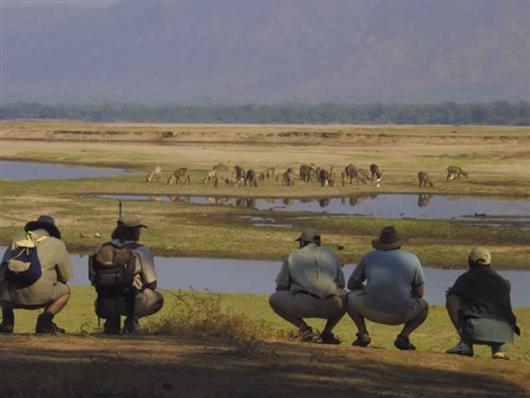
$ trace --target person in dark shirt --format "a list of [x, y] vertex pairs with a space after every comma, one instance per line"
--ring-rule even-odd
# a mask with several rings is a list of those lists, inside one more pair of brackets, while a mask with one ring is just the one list
[[503, 350], [503, 343], [513, 342], [513, 333], [521, 334], [511, 307], [510, 292], [510, 283], [493, 270], [491, 268], [491, 255], [488, 249], [481, 247], [474, 247], [468, 256], [469, 270], [460, 276], [447, 292], [446, 307], [450, 318], [460, 337], [460, 342], [454, 347], [448, 350], [447, 353], [469, 356], [473, 356], [473, 344], [486, 344], [491, 347], [493, 359], [509, 359]]

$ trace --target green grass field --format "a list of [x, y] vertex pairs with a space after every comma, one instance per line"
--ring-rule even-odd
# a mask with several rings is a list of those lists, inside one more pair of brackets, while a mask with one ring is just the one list
[[[165, 304], [161, 312], [140, 322], [144, 330], [155, 329], [158, 321], [182, 311], [186, 317], [198, 317], [197, 312], [203, 310], [210, 313], [211, 317], [216, 319], [221, 318], [214, 305], [219, 299], [223, 314], [240, 315], [258, 324], [258, 328], [263, 329], [258, 338], [262, 335], [280, 341], [294, 328], [273, 313], [268, 304], [268, 295], [244, 294], [193, 293], [164, 290]], [[75, 286], [69, 303], [56, 318], [56, 322], [70, 333], [99, 333], [103, 329], [98, 324], [93, 305], [95, 298], [94, 288]], [[443, 306], [432, 306], [427, 321], [412, 335], [411, 339], [420, 351], [443, 352], [457, 343], [457, 335], [452, 326]], [[519, 308], [515, 310], [518, 322], [523, 332], [522, 336], [516, 339], [515, 344], [507, 346], [507, 350], [513, 359], [530, 361], [530, 338], [527, 332], [530, 328], [530, 308]], [[372, 347], [393, 349], [393, 341], [401, 328], [374, 324], [369, 322], [368, 326], [372, 336]], [[15, 333], [33, 333], [38, 311], [15, 310], [16, 322]], [[334, 331], [342, 338], [344, 349], [347, 349], [355, 337], [355, 326], [346, 314]], [[488, 358], [490, 354], [486, 346], [477, 346], [475, 356], [484, 358]], [[203, 337], [196, 324], [190, 326], [191, 330], [187, 330], [189, 336]], [[318, 320], [310, 320], [310, 324], [321, 331], [325, 322]], [[208, 327], [215, 329], [215, 322]], [[197, 295], [200, 299], [193, 299], [192, 295]], [[181, 332], [178, 337], [183, 337]], [[212, 301], [208, 301], [209, 295]]]

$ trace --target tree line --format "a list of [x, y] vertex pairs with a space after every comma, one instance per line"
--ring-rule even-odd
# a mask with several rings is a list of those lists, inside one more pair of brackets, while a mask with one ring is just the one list
[[462, 103], [448, 102], [433, 104], [385, 104], [379, 103], [359, 104], [332, 103], [260, 105], [255, 104], [239, 105], [218, 105], [190, 106], [171, 104], [149, 105], [125, 103], [77, 104], [47, 104], [23, 102], [9, 103], [0, 105], [0, 119], [66, 119], [96, 122], [113, 122], [118, 121], [184, 123], [298, 123], [302, 124], [321, 123], [338, 123], [345, 124], [352, 123], [395, 124], [471, 124], [530, 125], [530, 102], [526, 101], [513, 102], [503, 101], [482, 103]]

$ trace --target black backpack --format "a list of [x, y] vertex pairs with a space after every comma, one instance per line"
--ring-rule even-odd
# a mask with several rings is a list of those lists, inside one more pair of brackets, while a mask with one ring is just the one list
[[133, 283], [136, 273], [136, 257], [131, 246], [117, 246], [111, 242], [107, 242], [100, 246], [96, 252], [89, 256], [89, 264], [92, 270], [91, 280], [99, 296], [115, 297], [128, 295], [133, 290]]

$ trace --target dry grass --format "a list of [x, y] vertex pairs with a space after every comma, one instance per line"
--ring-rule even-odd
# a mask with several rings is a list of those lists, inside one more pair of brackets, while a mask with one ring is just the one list
[[147, 332], [156, 335], [173, 336], [184, 338], [211, 340], [231, 341], [243, 346], [249, 346], [258, 341], [264, 341], [281, 337], [281, 333], [273, 329], [264, 322], [250, 318], [241, 312], [237, 313], [223, 306], [221, 295], [215, 293], [199, 294], [193, 291], [168, 292], [165, 297], [166, 305], [170, 305], [170, 311], [165, 310], [165, 315], [150, 323]]

